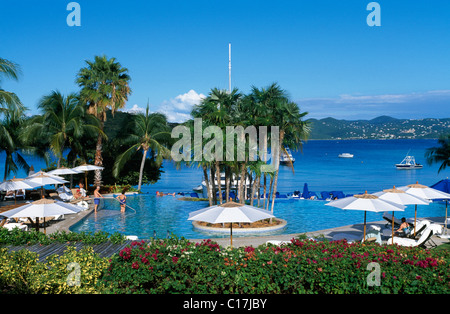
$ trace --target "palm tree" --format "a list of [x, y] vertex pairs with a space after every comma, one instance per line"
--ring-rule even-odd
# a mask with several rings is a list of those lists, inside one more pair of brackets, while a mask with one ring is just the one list
[[[193, 107], [191, 114], [194, 118], [202, 118], [203, 128], [210, 126], [218, 126], [222, 131], [223, 145], [227, 141], [225, 132], [226, 126], [236, 125], [236, 109], [243, 96], [236, 87], [230, 92], [223, 90], [213, 88], [206, 98], [199, 104]], [[220, 183], [221, 171], [225, 171], [225, 179], [226, 187], [225, 191], [226, 202], [229, 198], [231, 179], [234, 171], [231, 169], [236, 169], [237, 163], [236, 161], [217, 160], [209, 161], [204, 160], [198, 163], [203, 169], [205, 180], [207, 187], [208, 195], [211, 204], [217, 204], [216, 191], [216, 181], [219, 198], [219, 203], [223, 203], [222, 194], [222, 188]], [[222, 151], [225, 151], [225, 147], [222, 147]], [[208, 168], [210, 174], [208, 179]], [[240, 200], [244, 199], [239, 195]]]
[[[14, 93], [3, 90], [0, 84], [0, 113], [5, 113], [9, 110], [15, 111], [15, 113], [19, 112], [23, 112], [25, 109], [23, 105], [16, 94]], [[20, 69], [18, 65], [8, 60], [0, 58], [0, 83], [1, 84], [3, 77], [10, 79], [17, 80], [20, 73]]]
[[427, 163], [430, 165], [434, 163], [441, 163], [440, 168], [439, 166], [438, 173], [450, 166], [450, 134], [445, 135], [441, 135], [437, 143], [441, 146], [429, 148], [426, 152], [425, 155], [427, 159]]
[[279, 143], [278, 156], [276, 156], [275, 161], [277, 162], [274, 180], [274, 185], [272, 193], [272, 199], [271, 212], [273, 213], [275, 197], [277, 189], [280, 159], [280, 155], [283, 150], [286, 153], [285, 145], [296, 150], [302, 147], [302, 141], [307, 139], [310, 131], [309, 124], [301, 119], [308, 113], [306, 112], [302, 113], [296, 103], [289, 101], [277, 101], [271, 109], [274, 124], [279, 126]]
[[[19, 131], [23, 125], [25, 108], [16, 94], [2, 89], [0, 85], [0, 117], [2, 117], [2, 121], [0, 123], [0, 151], [6, 152], [4, 178], [5, 181], [11, 172], [16, 173], [20, 167], [28, 171], [29, 166], [19, 152], [21, 145], [19, 138]], [[1, 84], [3, 78], [18, 80], [18, 76], [20, 75], [20, 69], [18, 65], [6, 59], [0, 58], [0, 84]]]
[[62, 95], [59, 91], [52, 91], [51, 93], [42, 97], [39, 102], [38, 107], [42, 111], [42, 115], [33, 117], [28, 125], [23, 132], [23, 136], [27, 142], [32, 143], [38, 138], [44, 138], [48, 139], [48, 145], [58, 160], [57, 167], [60, 167], [63, 156], [64, 149], [69, 148], [74, 151], [79, 151], [79, 139], [85, 134], [99, 133], [105, 136], [99, 128], [98, 120], [85, 115], [85, 109], [79, 101], [79, 96], [73, 92], [67, 96]]
[[[114, 58], [109, 59], [105, 56], [96, 56], [94, 62], [86, 61], [87, 67], [83, 68], [78, 72], [76, 82], [81, 87], [80, 98], [88, 107], [88, 112], [97, 117], [100, 121], [100, 130], [103, 130], [106, 119], [106, 113], [109, 108], [113, 115], [116, 110], [124, 107], [131, 92], [129, 85], [131, 79], [126, 68], [122, 67], [120, 63]], [[102, 144], [103, 136], [100, 132], [97, 138], [95, 160], [95, 165], [102, 166]], [[95, 183], [97, 186], [101, 184], [101, 171], [96, 169], [95, 176]]]
[[171, 140], [171, 135], [166, 116], [161, 113], [149, 113], [149, 105], [147, 105], [145, 114], [137, 114], [134, 118], [134, 122], [127, 137], [121, 142], [127, 145], [131, 145], [128, 149], [117, 157], [113, 169], [113, 176], [118, 177], [120, 172], [132, 155], [141, 150], [143, 151], [139, 175], [138, 190], [141, 190], [143, 172], [147, 155], [149, 151], [155, 156], [157, 165], [161, 165], [162, 161], [170, 155], [170, 150], [163, 145], [169, 144]]
[[19, 133], [24, 124], [24, 114], [19, 110], [9, 109], [11, 110], [5, 110], [2, 121], [0, 121], [0, 151], [4, 151], [6, 155], [5, 162], [4, 179], [5, 181], [12, 171], [15, 175], [20, 168], [24, 169], [28, 174], [29, 166], [19, 151], [22, 146], [22, 141], [20, 140]]

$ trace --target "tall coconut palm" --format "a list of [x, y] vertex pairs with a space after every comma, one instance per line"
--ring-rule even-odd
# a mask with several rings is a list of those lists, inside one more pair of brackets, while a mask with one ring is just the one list
[[273, 118], [273, 123], [279, 127], [279, 141], [278, 156], [275, 156], [276, 165], [274, 181], [274, 185], [272, 193], [272, 200], [271, 211], [273, 213], [275, 197], [277, 190], [277, 186], [281, 152], [284, 151], [286, 154], [285, 146], [287, 146], [296, 149], [301, 147], [302, 141], [307, 139], [310, 131], [309, 124], [301, 119], [308, 113], [306, 112], [301, 112], [297, 104], [293, 102], [281, 100], [272, 103], [271, 110], [271, 114]]
[[66, 148], [77, 151], [80, 149], [74, 147], [78, 146], [79, 139], [85, 134], [99, 133], [105, 135], [99, 128], [99, 124], [97, 119], [86, 116], [84, 107], [79, 101], [78, 95], [74, 93], [65, 96], [58, 91], [52, 91], [51, 93], [42, 97], [39, 102], [38, 107], [42, 112], [42, 115], [33, 117], [28, 125], [22, 133], [27, 142], [33, 143], [37, 137], [48, 139], [49, 147], [57, 158], [57, 167], [61, 167], [61, 161], [63, 157], [63, 153]]
[[450, 166], [450, 134], [445, 135], [441, 135], [437, 143], [441, 146], [429, 148], [426, 152], [425, 155], [427, 159], [427, 163], [430, 165], [434, 163], [441, 163], [440, 168], [439, 166], [438, 173]]
[[21, 147], [21, 142], [19, 138], [19, 132], [23, 125], [25, 108], [16, 94], [12, 92], [9, 92], [1, 88], [1, 83], [4, 78], [8, 79], [17, 80], [21, 72], [18, 65], [6, 59], [0, 58], [0, 134], [0, 151], [4, 151], [6, 155], [5, 162], [4, 180], [6, 180], [8, 176], [11, 172], [16, 173], [20, 167], [28, 171], [28, 166], [25, 160], [18, 151]]
[[[129, 83], [131, 79], [126, 68], [122, 67], [120, 63], [114, 58], [109, 59], [105, 56], [96, 56], [94, 61], [86, 61], [87, 66], [83, 68], [78, 72], [76, 82], [81, 87], [80, 98], [88, 107], [88, 112], [97, 117], [100, 121], [100, 130], [103, 130], [106, 119], [106, 111], [110, 109], [113, 114], [116, 110], [124, 107], [128, 98], [131, 93]], [[102, 167], [102, 144], [103, 136], [100, 132], [97, 138], [95, 159], [94, 164]], [[101, 171], [96, 169], [95, 176], [95, 183], [97, 186], [101, 184]]]
[[134, 116], [133, 123], [128, 134], [126, 134], [126, 138], [121, 142], [125, 145], [131, 145], [128, 149], [117, 157], [113, 169], [113, 176], [118, 177], [120, 172], [134, 153], [142, 150], [142, 157], [139, 175], [138, 190], [141, 190], [142, 180], [145, 163], [148, 154], [150, 150], [156, 161], [157, 165], [161, 165], [164, 158], [168, 158], [170, 155], [170, 150], [164, 145], [168, 145], [171, 141], [171, 135], [166, 116], [161, 113], [149, 113], [149, 105], [147, 105], [145, 114], [138, 114]]
[[20, 131], [24, 124], [24, 114], [19, 110], [8, 109], [4, 111], [3, 118], [0, 122], [0, 152], [4, 151], [6, 156], [5, 157], [4, 175], [3, 180], [7, 179], [12, 171], [15, 175], [19, 169], [24, 169], [28, 174], [29, 166], [19, 151], [22, 147], [22, 142], [20, 138]]
[[25, 109], [23, 105], [18, 97], [15, 93], [6, 91], [1, 88], [1, 85], [3, 78], [11, 79], [17, 81], [19, 76], [21, 72], [18, 65], [6, 59], [0, 58], [0, 114], [3, 113], [7, 113], [8, 110], [17, 113], [23, 112]]
[[[218, 126], [222, 131], [222, 144], [226, 144], [226, 133], [225, 135], [226, 126], [231, 126], [236, 125], [236, 119], [235, 110], [242, 98], [242, 94], [235, 88], [230, 92], [223, 90], [213, 88], [205, 99], [199, 104], [193, 107], [191, 114], [194, 118], [202, 118], [203, 128], [210, 126]], [[235, 161], [217, 160], [211, 161], [203, 161], [199, 163], [203, 167], [205, 178], [205, 183], [207, 184], [208, 196], [212, 193], [211, 198], [214, 204], [217, 203], [216, 194], [216, 182], [219, 196], [219, 203], [223, 203], [222, 194], [222, 189], [220, 181], [222, 169], [225, 173], [226, 193], [226, 200], [229, 200], [231, 177], [234, 172], [230, 170], [237, 165]], [[207, 177], [208, 171], [209, 168], [210, 178]], [[221, 147], [224, 152], [226, 147]]]

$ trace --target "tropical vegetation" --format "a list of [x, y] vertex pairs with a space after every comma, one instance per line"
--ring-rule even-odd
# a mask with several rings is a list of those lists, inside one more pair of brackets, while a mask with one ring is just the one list
[[[191, 114], [193, 118], [202, 118], [202, 134], [212, 126], [217, 126], [222, 130], [222, 134], [214, 134], [211, 141], [207, 136], [203, 136], [201, 147], [207, 147], [214, 140], [214, 147], [212, 153], [220, 157], [213, 160], [204, 159], [191, 163], [202, 167], [204, 175], [210, 205], [224, 202], [230, 199], [230, 192], [232, 184], [237, 184], [234, 199], [242, 203], [249, 197], [253, 205], [254, 198], [260, 203], [262, 194], [258, 193], [261, 177], [264, 176], [263, 195], [266, 195], [267, 187], [266, 175], [270, 175], [269, 196], [263, 198], [263, 207], [269, 208], [268, 198], [272, 200], [271, 211], [273, 211], [278, 179], [279, 161], [279, 156], [272, 156], [272, 160], [268, 160], [267, 155], [258, 154], [258, 159], [251, 155], [251, 149], [257, 143], [264, 144], [266, 149], [259, 147], [259, 152], [270, 150], [279, 154], [286, 151], [286, 146], [295, 150], [302, 147], [302, 141], [306, 140], [310, 131], [309, 125], [303, 119], [307, 113], [301, 112], [297, 104], [291, 101], [286, 92], [278, 84], [274, 83], [265, 88], [252, 87], [251, 92], [247, 95], [242, 94], [236, 88], [229, 92], [214, 88], [202, 102], [194, 107]], [[238, 140], [234, 140], [235, 135], [227, 133], [227, 127], [241, 128], [244, 132], [235, 132]], [[271, 136], [278, 136], [279, 147], [267, 147], [268, 143], [272, 143]], [[247, 131], [252, 128], [258, 136], [254, 144]], [[224, 173], [225, 184], [224, 199], [222, 195], [220, 180]], [[191, 131], [195, 132], [195, 123], [191, 120], [184, 124], [191, 127]], [[279, 130], [278, 134], [273, 133], [271, 126], [277, 126]], [[194, 142], [192, 154], [194, 160], [195, 151], [199, 149]], [[253, 189], [248, 189], [246, 183], [248, 179]], [[233, 143], [233, 150], [227, 145], [229, 140]], [[263, 166], [273, 165], [261, 172]], [[266, 132], [259, 132], [260, 128], [266, 128]], [[225, 151], [226, 158], [222, 158]], [[222, 147], [217, 143], [223, 143]], [[234, 137], [230, 139], [226, 136]]]
[[429, 148], [426, 153], [427, 161], [430, 165], [434, 163], [441, 163], [441, 164], [438, 170], [438, 173], [450, 166], [450, 133], [445, 135], [441, 135], [438, 141], [438, 143], [440, 146]]

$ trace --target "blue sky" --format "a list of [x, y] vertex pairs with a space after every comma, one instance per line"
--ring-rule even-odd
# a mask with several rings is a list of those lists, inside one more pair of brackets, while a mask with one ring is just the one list
[[191, 106], [214, 87], [228, 89], [228, 42], [232, 43], [232, 85], [246, 94], [252, 86], [263, 87], [277, 81], [311, 118], [322, 118], [330, 116], [341, 119], [371, 119], [380, 115], [389, 115], [399, 118], [450, 118], [450, 2], [445, 0], [423, 1], [377, 1], [381, 8], [381, 27], [369, 27], [366, 22], [368, 0], [267, 1], [263, 0], [153, 1], [79, 0], [81, 11], [81, 27], [69, 27], [66, 22], [68, 0], [27, 1], [4, 1], [2, 5], [0, 57], [13, 61], [21, 66], [22, 74], [18, 82], [1, 81], [2, 88], [16, 92], [32, 114], [37, 112], [37, 103], [40, 97], [57, 89], [64, 93], [79, 91], [75, 79], [77, 71], [96, 55], [114, 57], [130, 71], [132, 92], [125, 110], [145, 107], [148, 100], [152, 111], [164, 111], [172, 121], [186, 119]]

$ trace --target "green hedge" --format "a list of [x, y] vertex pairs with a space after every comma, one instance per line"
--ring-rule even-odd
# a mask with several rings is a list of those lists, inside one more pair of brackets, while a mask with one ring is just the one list
[[[290, 244], [280, 247], [271, 245], [267, 246], [225, 249], [208, 239], [196, 244], [183, 238], [172, 238], [161, 240], [133, 242], [110, 259], [100, 258], [90, 248], [78, 252], [71, 247], [64, 255], [49, 257], [45, 263], [38, 263], [36, 254], [26, 251], [10, 252], [6, 249], [0, 249], [0, 292], [7, 293], [193, 293], [265, 293], [289, 294], [294, 293], [360, 293], [405, 293], [412, 294], [435, 293], [448, 293], [450, 289], [450, 253], [446, 250], [429, 250], [387, 245], [351, 243], [344, 241], [317, 241], [293, 239]], [[72, 270], [66, 268], [71, 261], [80, 265], [80, 285], [70, 286], [67, 282]]]
[[47, 235], [36, 230], [24, 231], [14, 227], [11, 231], [5, 228], [0, 228], [0, 246], [5, 245], [25, 245], [40, 244], [45, 245], [57, 242], [61, 243], [74, 242], [82, 242], [88, 244], [100, 244], [109, 241], [115, 244], [125, 242], [125, 236], [118, 232], [111, 234], [103, 231], [91, 232], [75, 232], [57, 231], [51, 234]]

